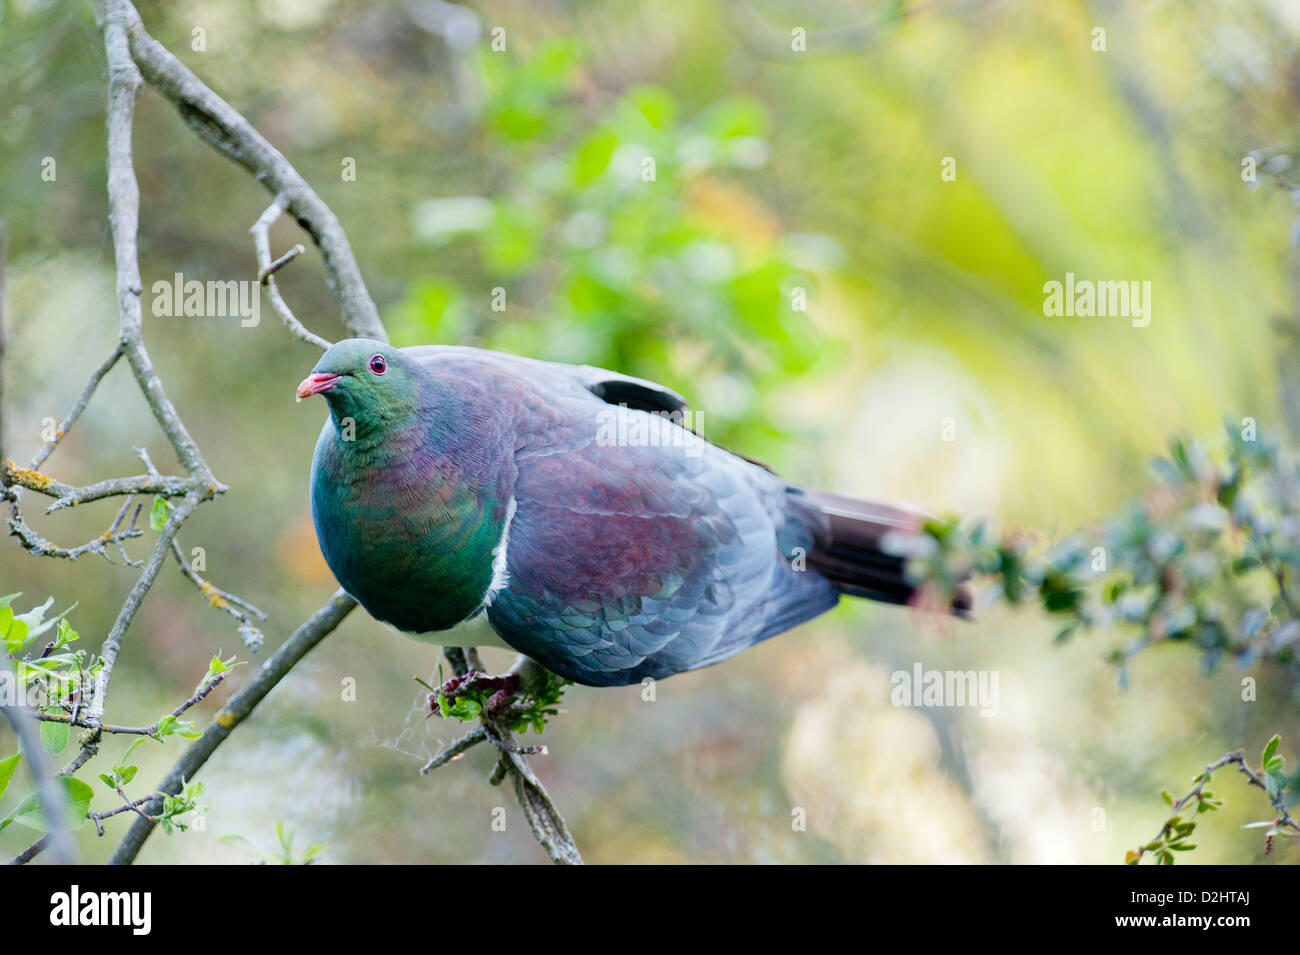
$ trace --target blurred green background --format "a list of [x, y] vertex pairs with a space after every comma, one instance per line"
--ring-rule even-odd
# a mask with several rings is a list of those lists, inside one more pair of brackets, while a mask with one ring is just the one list
[[[180, 1], [139, 5], [146, 27], [277, 145], [339, 215], [394, 340], [470, 344], [652, 377], [691, 398], [700, 430], [799, 481], [1062, 535], [1115, 509], [1145, 486], [1147, 462], [1173, 433], [1214, 434], [1226, 412], [1295, 442], [1295, 207], [1284, 181], [1300, 99], [1300, 9], [1293, 3], [559, 2]], [[1102, 658], [1113, 639], [1104, 632], [1053, 647], [1053, 625], [1033, 613], [988, 612], [977, 623], [920, 628], [905, 609], [852, 604], [717, 667], [660, 682], [653, 703], [639, 689], [571, 689], [535, 763], [591, 862], [1117, 862], [1163, 821], [1162, 786], [1178, 792], [1204, 762], [1280, 731], [1288, 758], [1300, 738], [1295, 677], [1266, 667], [1200, 672], [1194, 650], [1153, 650], [1134, 659], [1125, 691]], [[243, 862], [255, 856], [218, 838], [232, 833], [269, 847], [277, 821], [326, 846], [324, 862], [544, 861], [509, 793], [486, 785], [492, 755], [482, 749], [424, 779], [414, 771], [461, 727], [428, 719], [413, 674], [428, 677], [440, 657], [356, 612], [283, 683], [205, 768], [206, 829], [150, 839], [141, 862]], [[0, 212], [9, 222], [4, 449], [23, 462], [39, 447], [42, 418], [59, 418], [117, 337], [114, 271], [106, 218], [103, 43], [83, 3], [4, 0], [0, 22]], [[325, 409], [291, 397], [318, 354], [286, 333], [266, 302], [256, 329], [231, 318], [156, 318], [146, 293], [146, 340], [171, 396], [229, 493], [184, 525], [181, 544], [206, 548], [208, 578], [268, 611], [266, 655], [336, 588], [319, 555], [306, 506], [310, 457]], [[255, 279], [249, 227], [270, 201], [259, 185], [196, 138], [167, 101], [145, 88], [135, 124], [143, 281]], [[133, 624], [117, 668], [109, 719], [145, 725], [186, 697], [218, 649], [250, 659], [232, 625], [169, 566]], [[163, 471], [178, 469], [125, 368], [119, 367], [45, 470], [75, 484], [140, 470], [131, 447], [145, 444]], [[30, 558], [9, 538], [0, 547], [0, 592], [23, 591], [22, 610], [52, 594], [91, 648], [105, 635], [136, 574], [90, 556], [76, 563]], [[998, 670], [1001, 712], [892, 707], [889, 675], [918, 661], [931, 668]], [[1043, 284], [1066, 276], [1152, 282], [1152, 322], [1043, 316]], [[1229, 805], [1199, 832], [1197, 862], [1264, 861], [1262, 841], [1237, 829], [1264, 806], [1237, 777], [1214, 787]], [[279, 275], [284, 296], [308, 327], [332, 340], [345, 336], [313, 248]], [[65, 546], [100, 533], [117, 508], [109, 501], [46, 518], [28, 493], [29, 521]], [[141, 793], [180, 753], [177, 741], [139, 747]], [[85, 859], [106, 859], [127, 817], [79, 834]], [[259, 662], [256, 656], [195, 712], [206, 719]], [[272, 229], [273, 255], [305, 238], [287, 219]], [[10, 826], [0, 845], [12, 857], [33, 835]], [[1241, 702], [1242, 676], [1259, 680], [1258, 702]], [[1258, 181], [1243, 181], [1243, 159], [1256, 153]], [[495, 806], [507, 808], [507, 831], [491, 830]], [[807, 831], [792, 830], [793, 809], [806, 809]], [[98, 784], [97, 810], [116, 800]]]

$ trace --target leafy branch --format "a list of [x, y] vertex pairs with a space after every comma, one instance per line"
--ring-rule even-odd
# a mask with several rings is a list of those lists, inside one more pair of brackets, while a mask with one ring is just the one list
[[[1148, 648], [1180, 644], [1196, 648], [1207, 670], [1230, 658], [1245, 668], [1263, 660], [1300, 674], [1300, 604], [1296, 601], [1300, 562], [1300, 469], [1274, 442], [1258, 434], [1253, 419], [1226, 422], [1227, 443], [1216, 455], [1202, 441], [1174, 440], [1168, 456], [1152, 462], [1155, 482], [1146, 494], [1117, 517], [1044, 549], [1027, 534], [999, 535], [987, 521], [929, 521], [921, 538], [890, 542], [895, 551], [909, 558], [909, 573], [919, 586], [922, 604], [942, 606], [970, 576], [988, 581], [981, 601], [1036, 606], [1063, 623], [1055, 638], [1061, 642], [1089, 628], [1127, 631], [1129, 639], [1106, 654], [1126, 684], [1128, 661]], [[1265, 748], [1258, 771], [1248, 766], [1242, 749], [1225, 755], [1193, 780], [1194, 788], [1178, 800], [1163, 794], [1173, 811], [1154, 840], [1127, 854], [1133, 864], [1149, 853], [1165, 865], [1194, 845], [1186, 841], [1196, 828], [1196, 817], [1223, 804], [1205, 789], [1214, 771], [1234, 764], [1254, 785], [1264, 789], [1277, 815], [1251, 827], [1266, 827], [1269, 852], [1275, 836], [1299, 833], [1283, 797], [1288, 782], [1275, 735]]]
[[1270, 804], [1276, 814], [1273, 819], [1250, 823], [1242, 828], [1266, 828], [1265, 841], [1266, 853], [1272, 854], [1274, 838], [1279, 835], [1293, 837], [1300, 833], [1300, 826], [1291, 816], [1284, 800], [1284, 793], [1288, 781], [1283, 757], [1277, 754], [1281, 737], [1274, 735], [1263, 748], [1259, 770], [1252, 769], [1246, 761], [1244, 750], [1234, 751], [1207, 765], [1202, 773], [1193, 779], [1193, 789], [1177, 800], [1166, 790], [1160, 794], [1173, 811], [1155, 838], [1144, 845], [1128, 851], [1124, 860], [1129, 864], [1138, 864], [1144, 856], [1150, 854], [1159, 864], [1172, 865], [1175, 859], [1174, 853], [1193, 850], [1197, 846], [1187, 841], [1194, 832], [1199, 814], [1220, 809], [1224, 802], [1206, 789], [1215, 771], [1233, 765], [1246, 776], [1250, 784], [1265, 790]]
[[980, 595], [980, 603], [1034, 604], [1062, 623], [1055, 639], [1061, 642], [1086, 629], [1113, 628], [1133, 635], [1107, 655], [1125, 682], [1127, 661], [1149, 647], [1182, 644], [1197, 648], [1207, 669], [1230, 657], [1245, 667], [1263, 659], [1300, 672], [1295, 643], [1300, 636], [1300, 613], [1297, 609], [1297, 575], [1300, 571], [1300, 469], [1274, 442], [1256, 433], [1253, 419], [1226, 423], [1227, 443], [1216, 455], [1202, 441], [1174, 440], [1168, 457], [1153, 461], [1154, 485], [1120, 515], [1044, 549], [1029, 534], [1000, 535], [987, 520], [929, 521], [919, 537], [889, 542], [896, 552], [909, 558], [909, 571], [927, 603], [948, 600], [968, 577], [983, 578], [988, 584]]

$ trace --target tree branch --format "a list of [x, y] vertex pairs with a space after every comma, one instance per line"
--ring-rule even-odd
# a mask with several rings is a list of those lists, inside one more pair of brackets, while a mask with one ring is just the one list
[[57, 427], [52, 440], [45, 443], [29, 463], [28, 470], [37, 471], [68, 432], [84, 410], [102, 379], [116, 364], [123, 354], [122, 342], [119, 340], [108, 357], [92, 374], [67, 415]]
[[[34, 712], [33, 718], [41, 722], [51, 722], [91, 729], [95, 729], [114, 734], [128, 735], [157, 736], [162, 719], [148, 726], [125, 726], [104, 723], [99, 724], [88, 721], [84, 718], [76, 719], [57, 714]], [[197, 689], [188, 699], [171, 711], [170, 716], [179, 717], [192, 707], [207, 697], [224, 679], [229, 671], [225, 671], [218, 674], [205, 684]]]
[[[91, 377], [53, 438], [40, 449], [28, 469], [0, 465], [0, 494], [11, 500], [10, 528], [30, 551], [74, 558], [138, 534], [133, 522], [126, 532], [117, 530], [137, 493], [179, 498], [102, 646], [102, 663], [87, 712], [76, 724], [88, 728], [78, 755], [57, 775], [71, 776], [97, 754], [104, 730], [153, 735], [154, 727], [120, 727], [104, 723], [108, 687], [122, 640], [169, 551], [209, 600], [250, 626], [244, 612], [264, 616], [254, 607], [211, 586], [186, 563], [176, 538], [180, 526], [200, 504], [224, 492], [166, 394], [144, 345], [137, 243], [139, 194], [132, 158], [133, 103], [144, 81], [174, 103], [184, 119], [207, 143], [251, 172], [275, 197], [253, 228], [261, 282], [291, 333], [324, 349], [329, 343], [302, 327], [274, 286], [274, 273], [299, 253], [297, 249], [272, 261], [268, 229], [286, 210], [309, 232], [322, 254], [327, 281], [349, 330], [355, 335], [388, 341], [345, 234], [333, 213], [290, 164], [249, 123], [146, 32], [131, 0], [98, 0], [94, 4], [108, 59], [108, 186], [121, 330], [117, 347]], [[77, 487], [56, 482], [39, 470], [82, 412], [102, 378], [124, 356], [158, 423], [189, 477], [161, 476], [143, 453], [148, 474]], [[285, 675], [357, 605], [342, 589], [288, 638], [252, 681], [232, 697], [196, 741], [190, 745], [150, 797], [122, 806], [98, 818], [131, 810], [139, 815], [109, 860], [116, 865], [133, 862], [151, 832], [165, 796], [178, 794], [216, 749]], [[554, 862], [581, 863], [581, 858], [563, 820], [529, 766], [505, 725], [486, 724], [443, 753], [443, 763], [486, 738], [501, 750], [501, 778], [508, 774], [532, 831]], [[78, 549], [55, 548], [26, 526], [19, 509], [20, 487], [55, 497], [51, 511], [120, 494], [128, 497], [107, 533]], [[447, 654], [462, 675], [478, 657], [450, 647]], [[26, 862], [54, 841], [43, 837], [14, 861]], [[211, 690], [210, 685], [180, 707], [179, 714]], [[32, 723], [20, 720], [28, 733]]]
[[205, 498], [224, 491], [226, 487], [195, 479], [171, 475], [147, 474], [107, 479], [82, 487], [68, 485], [38, 471], [17, 467], [12, 460], [7, 459], [0, 463], [6, 471], [6, 477], [10, 486], [25, 488], [56, 499], [44, 512], [48, 514], [58, 510], [111, 497], [140, 494], [176, 498], [183, 497], [196, 491], [206, 491]]
[[[508, 775], [511, 779], [516, 798], [535, 838], [555, 864], [582, 865], [583, 861], [574, 839], [558, 809], [524, 757], [525, 751], [515, 743], [509, 728], [499, 716], [492, 716], [485, 709], [480, 727], [450, 746], [422, 768], [421, 773], [430, 772], [484, 739], [491, 741], [500, 751], [499, 761], [489, 781], [495, 786]], [[443, 652], [457, 677], [464, 677], [473, 670], [482, 670], [475, 650], [444, 646]], [[545, 674], [536, 662], [520, 654], [511, 670], [527, 685], [530, 679], [544, 678]]]
[[[307, 653], [329, 634], [356, 605], [355, 601], [340, 588], [328, 602], [299, 627], [266, 663], [254, 678], [229, 700], [208, 726], [201, 737], [193, 742], [156, 788], [159, 793], [174, 795], [180, 792], [186, 781], [192, 778], [233, 730], [245, 721], [261, 701]], [[110, 864], [131, 864], [155, 827], [137, 819], [110, 858]], [[161, 810], [162, 800], [156, 796], [147, 812], [154, 816]]]
[[194, 583], [211, 606], [226, 611], [240, 623], [239, 631], [247, 647], [254, 652], [260, 651], [263, 640], [263, 633], [253, 621], [252, 616], [262, 621], [267, 620], [267, 614], [238, 596], [217, 588], [199, 574], [185, 558], [178, 541], [172, 539], [171, 549], [183, 575]]
[[258, 281], [266, 287], [268, 297], [285, 325], [296, 337], [323, 350], [329, 349], [331, 343], [309, 331], [298, 320], [280, 294], [273, 274], [304, 250], [300, 244], [275, 261], [271, 260], [269, 241], [269, 228], [282, 215], [289, 202], [289, 194], [281, 192], [250, 229], [254, 239], [255, 251], [259, 270]]
[[276, 197], [285, 196], [284, 207], [308, 232], [321, 250], [328, 286], [340, 306], [344, 323], [356, 336], [388, 341], [376, 308], [369, 295], [349, 242], [334, 214], [283, 155], [254, 128], [251, 123], [201, 81], [191, 70], [147, 33], [133, 4], [121, 2], [131, 53], [145, 81], [176, 106], [185, 122], [205, 141], [233, 161], [244, 167]]

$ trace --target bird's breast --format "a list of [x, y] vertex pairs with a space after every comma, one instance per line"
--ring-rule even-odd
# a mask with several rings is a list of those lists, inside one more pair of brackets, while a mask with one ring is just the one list
[[406, 631], [417, 633], [449, 629], [481, 608], [493, 581], [493, 552], [502, 534], [502, 522], [496, 518], [497, 502], [451, 462], [416, 453], [383, 465], [359, 459], [334, 442], [319, 445], [310, 488], [313, 518], [323, 554], [338, 582], [378, 619]]

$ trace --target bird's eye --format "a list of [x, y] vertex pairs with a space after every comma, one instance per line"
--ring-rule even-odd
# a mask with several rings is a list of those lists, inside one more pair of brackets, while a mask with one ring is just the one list
[[369, 361], [369, 369], [376, 375], [381, 375], [385, 373], [387, 368], [386, 361], [382, 354], [375, 354]]

